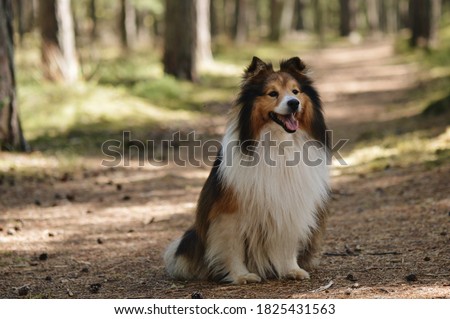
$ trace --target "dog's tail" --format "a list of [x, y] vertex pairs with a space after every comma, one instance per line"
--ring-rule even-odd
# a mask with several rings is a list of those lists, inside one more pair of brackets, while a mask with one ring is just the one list
[[167, 272], [171, 277], [182, 280], [187, 280], [192, 279], [193, 274], [189, 271], [191, 267], [189, 261], [183, 256], [178, 256], [177, 253], [178, 248], [183, 238], [179, 238], [172, 242], [168, 247], [164, 255], [164, 260]]
[[164, 260], [167, 271], [171, 277], [182, 280], [206, 279], [208, 275], [207, 268], [204, 263], [204, 245], [194, 228], [191, 228], [180, 238], [171, 243], [168, 247], [164, 255]]

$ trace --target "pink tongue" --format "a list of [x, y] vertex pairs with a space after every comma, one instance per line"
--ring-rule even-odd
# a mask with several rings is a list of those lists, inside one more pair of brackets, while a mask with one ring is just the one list
[[298, 129], [298, 122], [293, 115], [289, 115], [291, 116], [285, 116], [284, 119], [285, 119], [284, 123], [287, 129], [294, 131]]

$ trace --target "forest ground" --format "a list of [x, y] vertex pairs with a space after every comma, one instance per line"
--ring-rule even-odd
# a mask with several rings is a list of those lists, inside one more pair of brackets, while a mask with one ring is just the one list
[[[0, 179], [0, 298], [189, 298], [196, 292], [207, 298], [450, 298], [450, 204], [448, 179], [450, 175], [448, 114], [425, 116], [421, 113], [425, 102], [420, 97], [440, 80], [414, 63], [403, 60], [394, 55], [391, 43], [383, 41], [358, 46], [341, 45], [301, 55], [313, 71], [312, 75], [323, 97], [327, 121], [336, 138], [350, 139], [343, 152], [347, 166], [334, 165], [332, 172], [332, 197], [330, 201], [330, 217], [320, 266], [311, 272], [311, 279], [306, 281], [270, 280], [262, 283], [239, 286], [206, 282], [181, 282], [169, 278], [165, 272], [162, 257], [165, 247], [191, 225], [197, 198], [210, 167], [180, 167], [172, 163], [159, 167], [147, 164], [140, 168], [136, 159], [129, 167], [101, 167], [101, 157], [87, 156], [79, 164], [60, 168], [55, 159], [39, 152], [28, 155], [3, 154], [3, 163]], [[225, 124], [224, 113], [229, 104], [219, 103], [194, 119], [185, 121], [181, 127], [186, 133], [194, 129], [200, 136], [220, 138]], [[160, 139], [170, 133], [168, 124], [150, 135]], [[22, 169], [21, 163], [26, 163], [35, 169]]]

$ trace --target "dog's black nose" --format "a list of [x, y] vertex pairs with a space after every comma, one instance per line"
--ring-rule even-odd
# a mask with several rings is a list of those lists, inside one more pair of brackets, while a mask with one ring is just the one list
[[287, 102], [288, 107], [290, 108], [292, 112], [297, 112], [299, 108], [299, 104], [300, 104], [299, 100], [295, 99], [292, 99]]

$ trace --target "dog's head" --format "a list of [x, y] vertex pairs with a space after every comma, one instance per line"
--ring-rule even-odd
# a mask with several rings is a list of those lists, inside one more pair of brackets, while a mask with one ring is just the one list
[[280, 70], [274, 71], [272, 64], [265, 62], [254, 56], [251, 63], [245, 71], [237, 104], [240, 109], [239, 120], [240, 138], [241, 142], [248, 140], [258, 140], [260, 133], [264, 126], [274, 124], [289, 134], [294, 134], [299, 130], [303, 130], [313, 138], [325, 144], [325, 127], [319, 95], [312, 85], [312, 80], [307, 76], [305, 64], [296, 56], [280, 63]]

